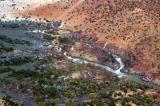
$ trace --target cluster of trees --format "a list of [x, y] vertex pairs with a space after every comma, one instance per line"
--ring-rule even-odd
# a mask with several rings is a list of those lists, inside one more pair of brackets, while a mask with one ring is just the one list
[[69, 38], [67, 37], [59, 37], [59, 39], [58, 39], [60, 43], [65, 44], [70, 44], [74, 42]]
[[7, 67], [0, 67], [0, 73], [4, 73], [9, 72], [15, 70], [13, 68]]
[[[94, 80], [78, 79], [68, 80], [64, 80], [62, 81], [57, 79], [61, 76], [66, 76], [70, 74], [70, 72], [63, 70], [57, 70], [54, 68], [49, 68], [45, 73], [43, 72], [38, 72], [26, 69], [17, 70], [13, 70], [11, 74], [8, 75], [17, 79], [21, 79], [21, 82], [25, 81], [27, 77], [29, 83], [25, 83], [28, 85], [25, 85], [21, 84], [20, 90], [21, 90], [25, 91], [26, 87], [31, 89], [32, 93], [37, 97], [37, 102], [41, 102], [46, 103], [45, 99], [54, 100], [50, 102], [54, 104], [58, 101], [54, 101], [63, 97], [67, 98], [68, 102], [64, 102], [67, 104], [85, 104], [85, 103], [93, 105], [101, 105], [116, 106], [117, 102], [125, 106], [131, 106], [129, 105], [131, 102], [137, 105], [144, 105], [144, 106], [156, 104], [155, 98], [147, 96], [144, 92], [140, 93], [137, 92], [137, 89], [141, 89], [144, 91], [149, 88], [143, 86], [136, 83], [132, 83], [129, 81], [121, 79], [119, 79], [115, 76], [108, 80], [99, 82]], [[129, 88], [129, 91], [133, 91], [134, 93], [133, 95], [125, 97], [124, 95], [120, 94], [116, 94], [116, 91], [121, 91], [127, 94], [128, 90]], [[119, 96], [121, 96], [121, 98], [114, 98], [115, 94]], [[4, 70], [11, 70], [8, 68], [4, 68]], [[89, 98], [84, 100], [83, 97]], [[52, 77], [50, 76], [54, 76], [54, 78]]]
[[7, 52], [11, 52], [15, 49], [12, 47], [2, 47], [1, 45], [0, 49], [0, 53]]
[[[83, 103], [86, 105], [83, 101], [87, 101], [88, 104], [95, 105], [101, 105], [116, 106], [117, 103], [121, 103], [124, 106], [129, 106], [130, 101], [131, 102], [135, 103], [134, 104], [147, 106], [149, 103], [149, 105], [156, 104], [156, 103], [155, 99], [144, 94], [145, 93], [139, 94], [135, 91], [138, 89], [144, 90], [149, 88], [144, 87], [141, 85], [117, 78], [116, 76], [112, 76], [112, 78], [108, 80], [103, 81], [101, 80], [100, 82], [93, 79], [85, 80], [87, 79], [83, 79], [63, 80], [59, 80], [59, 77], [64, 76], [70, 75], [72, 71], [78, 70], [76, 69], [81, 70], [82, 67], [86, 69], [88, 69], [83, 65], [75, 64], [73, 65], [69, 65], [68, 68], [71, 71], [62, 70], [58, 70], [55, 68], [50, 68], [45, 70], [47, 71], [43, 72], [38, 72], [31, 70], [28, 69], [14, 70], [9, 67], [0, 68], [0, 73], [8, 72], [8, 71], [12, 70], [9, 76], [18, 79], [22, 82], [26, 81], [27, 79], [26, 86], [22, 84], [20, 85], [20, 90], [24, 91], [29, 87], [34, 95], [38, 98], [36, 102], [45, 102], [45, 99], [52, 99], [56, 100], [62, 97], [66, 97], [69, 102], [66, 102], [66, 104], [73, 104], [77, 103], [79, 104]], [[4, 60], [0, 60], [0, 66], [5, 65], [19, 65], [31, 61], [31, 57], [15, 57], [8, 59]], [[129, 97], [124, 97], [122, 94], [121, 100], [119, 97], [118, 99], [113, 97], [113, 96], [117, 90], [119, 90], [125, 93], [127, 93], [128, 89], [134, 92], [134, 94]], [[47, 64], [51, 62], [50, 58], [45, 58], [45, 59], [38, 61], [38, 65]], [[4, 82], [6, 84], [8, 80], [0, 79], [0, 82]], [[80, 97], [84, 97], [89, 98], [85, 100]], [[55, 103], [58, 101], [51, 101]]]
[[54, 40], [56, 38], [46, 34], [44, 34], [43, 38], [46, 40], [50, 42]]
[[4, 66], [13, 65], [19, 65], [30, 62], [31, 61], [31, 57], [23, 56], [25, 57], [14, 57], [7, 59], [2, 60], [4, 59], [1, 60], [0, 58], [0, 66]]
[[13, 51], [15, 49], [12, 47], [6, 46], [5, 44], [0, 42], [0, 53], [9, 52]]
[[20, 44], [24, 45], [25, 44], [29, 46], [31, 45], [31, 42], [24, 40], [17, 39], [13, 39], [4, 35], [0, 35], [0, 40], [1, 40], [8, 43], [13, 44]]
[[18, 104], [12, 101], [10, 96], [6, 96], [1, 99], [4, 100], [4, 105], [7, 106], [20, 106]]
[[26, 20], [9, 20], [11, 21], [7, 20], [9, 21], [4, 21], [0, 20], [0, 27], [5, 28], [17, 28], [30, 27], [37, 27], [35, 28], [40, 27], [42, 27], [46, 24], [43, 22], [34, 21]]

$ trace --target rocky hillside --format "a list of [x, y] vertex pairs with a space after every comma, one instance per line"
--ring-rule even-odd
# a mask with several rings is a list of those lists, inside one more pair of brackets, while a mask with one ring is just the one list
[[[160, 84], [160, 79], [159, 75], [160, 71], [160, 25], [160, 0], [77, 0], [73, 0], [66, 3], [56, 3], [36, 8], [32, 10], [26, 10], [25, 15], [39, 18], [44, 19], [61, 19], [64, 23], [64, 27], [70, 28], [74, 30], [83, 32], [87, 36], [93, 36], [99, 38], [94, 42], [98, 44], [106, 45], [106, 49], [111, 46], [113, 50], [111, 51], [121, 56], [122, 57], [128, 71], [128, 72], [132, 73], [143, 74], [155, 78], [154, 82]], [[123, 51], [125, 52], [118, 52]]]

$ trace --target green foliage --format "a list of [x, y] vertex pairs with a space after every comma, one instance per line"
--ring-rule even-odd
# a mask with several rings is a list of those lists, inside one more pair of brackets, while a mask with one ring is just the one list
[[0, 35], [0, 40], [1, 40], [8, 43], [13, 44], [20, 44], [24, 45], [25, 44], [29, 46], [32, 44], [29, 42], [29, 41], [17, 39], [13, 39], [4, 35]]
[[72, 44], [73, 42], [70, 38], [64, 37], [65, 38], [59, 37], [59, 42], [63, 44]]
[[20, 106], [18, 104], [12, 101], [11, 101], [9, 96], [4, 97], [2, 98], [5, 102], [4, 101], [5, 106]]
[[2, 82], [7, 85], [11, 83], [11, 81], [5, 78], [0, 78], [0, 82]]
[[52, 61], [51, 58], [47, 57], [47, 58], [42, 59], [38, 62], [41, 64], [48, 64]]
[[31, 61], [31, 57], [27, 57], [25, 56], [23, 57], [14, 57], [4, 60], [0, 60], [0, 66], [4, 66], [13, 65], [21, 65], [25, 63], [27, 63]]
[[56, 38], [49, 35], [44, 34], [46, 35], [43, 36], [44, 39], [50, 42], [54, 40]]
[[[28, 81], [32, 83], [23, 84], [25, 83], [20, 83], [20, 91], [25, 91], [26, 87], [30, 87], [33, 92], [33, 95], [37, 97], [37, 102], [41, 104], [46, 104], [45, 100], [46, 96], [48, 98], [46, 99], [55, 100], [51, 103], [56, 104], [61, 97], [64, 97], [66, 101], [64, 101], [66, 105], [67, 104], [81, 104], [83, 105], [90, 104], [98, 106], [114, 106], [118, 103], [123, 104], [121, 105], [126, 106], [131, 102], [132, 102], [138, 105], [149, 106], [153, 106], [151, 105], [156, 104], [155, 98], [147, 96], [146, 96], [143, 91], [141, 94], [137, 93], [137, 89], [148, 89], [144, 87], [142, 87], [138, 84], [133, 82], [131, 83], [130, 81], [122, 79], [119, 79], [115, 76], [110, 76], [113, 77], [109, 79], [104, 81], [98, 81], [90, 79], [76, 79], [68, 80], [70, 79], [64, 80], [62, 80], [58, 77], [63, 76], [65, 76], [70, 75], [73, 71], [78, 69], [82, 70], [85, 69], [85, 65], [76, 65], [78, 64], [67, 67], [70, 69], [72, 69], [72, 71], [60, 70], [55, 69], [57, 68], [51, 67], [47, 69], [46, 68], [46, 72], [35, 72], [31, 70], [13, 70], [11, 74], [9, 74], [9, 76], [14, 77], [19, 80], [23, 82]], [[128, 89], [134, 92], [134, 95], [126, 97], [122, 95], [121, 98], [116, 98], [112, 95], [114, 95], [118, 89], [119, 92], [119, 90], [126, 93], [128, 92]], [[39, 62], [43, 64], [48, 62], [48, 59]], [[81, 101], [81, 97], [86, 97], [86, 99]], [[6, 80], [1, 79], [1, 82]], [[55, 77], [50, 77], [53, 76]]]
[[138, 104], [136, 105], [150, 106], [155, 104], [156, 103], [155, 99], [150, 96], [144, 95], [146, 94], [137, 93], [133, 95], [132, 98], [133, 103]]
[[9, 67], [0, 67], [0, 74], [3, 73], [9, 72], [15, 70]]
[[35, 73], [30, 70], [26, 70], [22, 69], [23, 70], [14, 71], [13, 70], [11, 74], [9, 74], [9, 76], [14, 77], [18, 79], [21, 79], [33, 76], [34, 74]]
[[11, 52], [15, 49], [12, 47], [0, 47], [0, 53], [7, 52]]

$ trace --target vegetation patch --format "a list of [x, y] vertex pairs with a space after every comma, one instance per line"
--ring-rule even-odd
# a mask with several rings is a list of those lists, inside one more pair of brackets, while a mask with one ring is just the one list
[[0, 74], [3, 73], [9, 72], [15, 70], [9, 67], [0, 67]]
[[0, 40], [1, 40], [7, 43], [12, 44], [18, 44], [25, 45], [25, 44], [29, 46], [31, 45], [31, 42], [30, 42], [26, 40], [22, 40], [15, 38], [17, 39], [13, 39], [4, 35], [0, 35]]
[[4, 66], [15, 65], [21, 65], [27, 63], [31, 61], [31, 57], [23, 56], [25, 57], [14, 57], [7, 59], [5, 59], [1, 60], [0, 58], [0, 66]]

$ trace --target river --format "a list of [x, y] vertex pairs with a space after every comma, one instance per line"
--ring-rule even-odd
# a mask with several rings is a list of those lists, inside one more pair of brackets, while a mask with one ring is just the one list
[[[121, 71], [125, 66], [125, 65], [122, 61], [121, 57], [118, 56], [113, 54], [114, 59], [119, 63], [119, 68], [114, 70], [108, 66], [106, 66], [101, 64], [95, 63], [97, 62], [89, 61], [89, 60], [77, 57], [73, 57], [67, 54], [67, 52], [62, 53], [64, 54], [64, 55], [67, 59], [76, 63], [85, 64], [90, 64], [106, 69], [106, 71], [113, 72], [111, 73], [118, 75], [116, 76], [126, 78], [128, 79], [136, 82], [142, 84], [153, 87], [159, 89], [160, 89], [160, 87], [151, 83], [143, 81], [137, 76], [133, 75], [131, 75], [121, 72]], [[45, 42], [45, 41], [41, 39], [37, 39], [37, 37], [36, 36], [34, 40], [34, 37], [29, 37], [29, 35], [38, 36], [40, 36], [40, 32], [41, 34], [45, 34], [45, 31], [41, 30], [35, 30], [27, 32], [28, 33], [30, 34], [26, 35], [26, 31], [25, 30], [9, 29], [0, 29], [0, 35], [3, 34], [1, 35], [5, 34], [7, 36], [11, 37], [20, 38], [31, 41], [34, 44], [30, 47], [20, 47], [20, 49], [25, 50], [31, 48], [37, 49], [42, 46]], [[35, 100], [30, 97], [29, 96], [24, 94], [20, 94], [17, 92], [8, 90], [0, 86], [0, 95], [1, 95], [5, 94], [3, 92], [8, 95], [11, 96], [12, 99], [19, 102], [23, 102], [24, 106], [30, 106], [35, 105]], [[62, 48], [61, 48], [58, 46], [53, 45], [53, 47], [58, 48], [59, 51], [62, 52]], [[29, 105], [28, 104], [29, 102]]]
[[[121, 72], [122, 69], [125, 68], [125, 65], [122, 60], [120, 56], [113, 54], [112, 55], [117, 62], [118, 62], [119, 66], [119, 68], [114, 70], [114, 69], [111, 68], [111, 67], [100, 64], [96, 62], [90, 61], [89, 60], [78, 57], [75, 57], [67, 55], [67, 52], [64, 52], [64, 55], [67, 59], [72, 61], [73, 62], [83, 64], [90, 64], [103, 68], [107, 71], [112, 72], [114, 74], [115, 74], [120, 78], [126, 78], [137, 83], [142, 84], [144, 85], [152, 88], [152, 87], [156, 89], [160, 89], [160, 86], [155, 84], [151, 82], [147, 82], [140, 79], [140, 76], [136, 75], [133, 75]], [[60, 50], [59, 52], [63, 51], [62, 50], [63, 49], [59, 47], [55, 47], [60, 49], [57, 50]]]

